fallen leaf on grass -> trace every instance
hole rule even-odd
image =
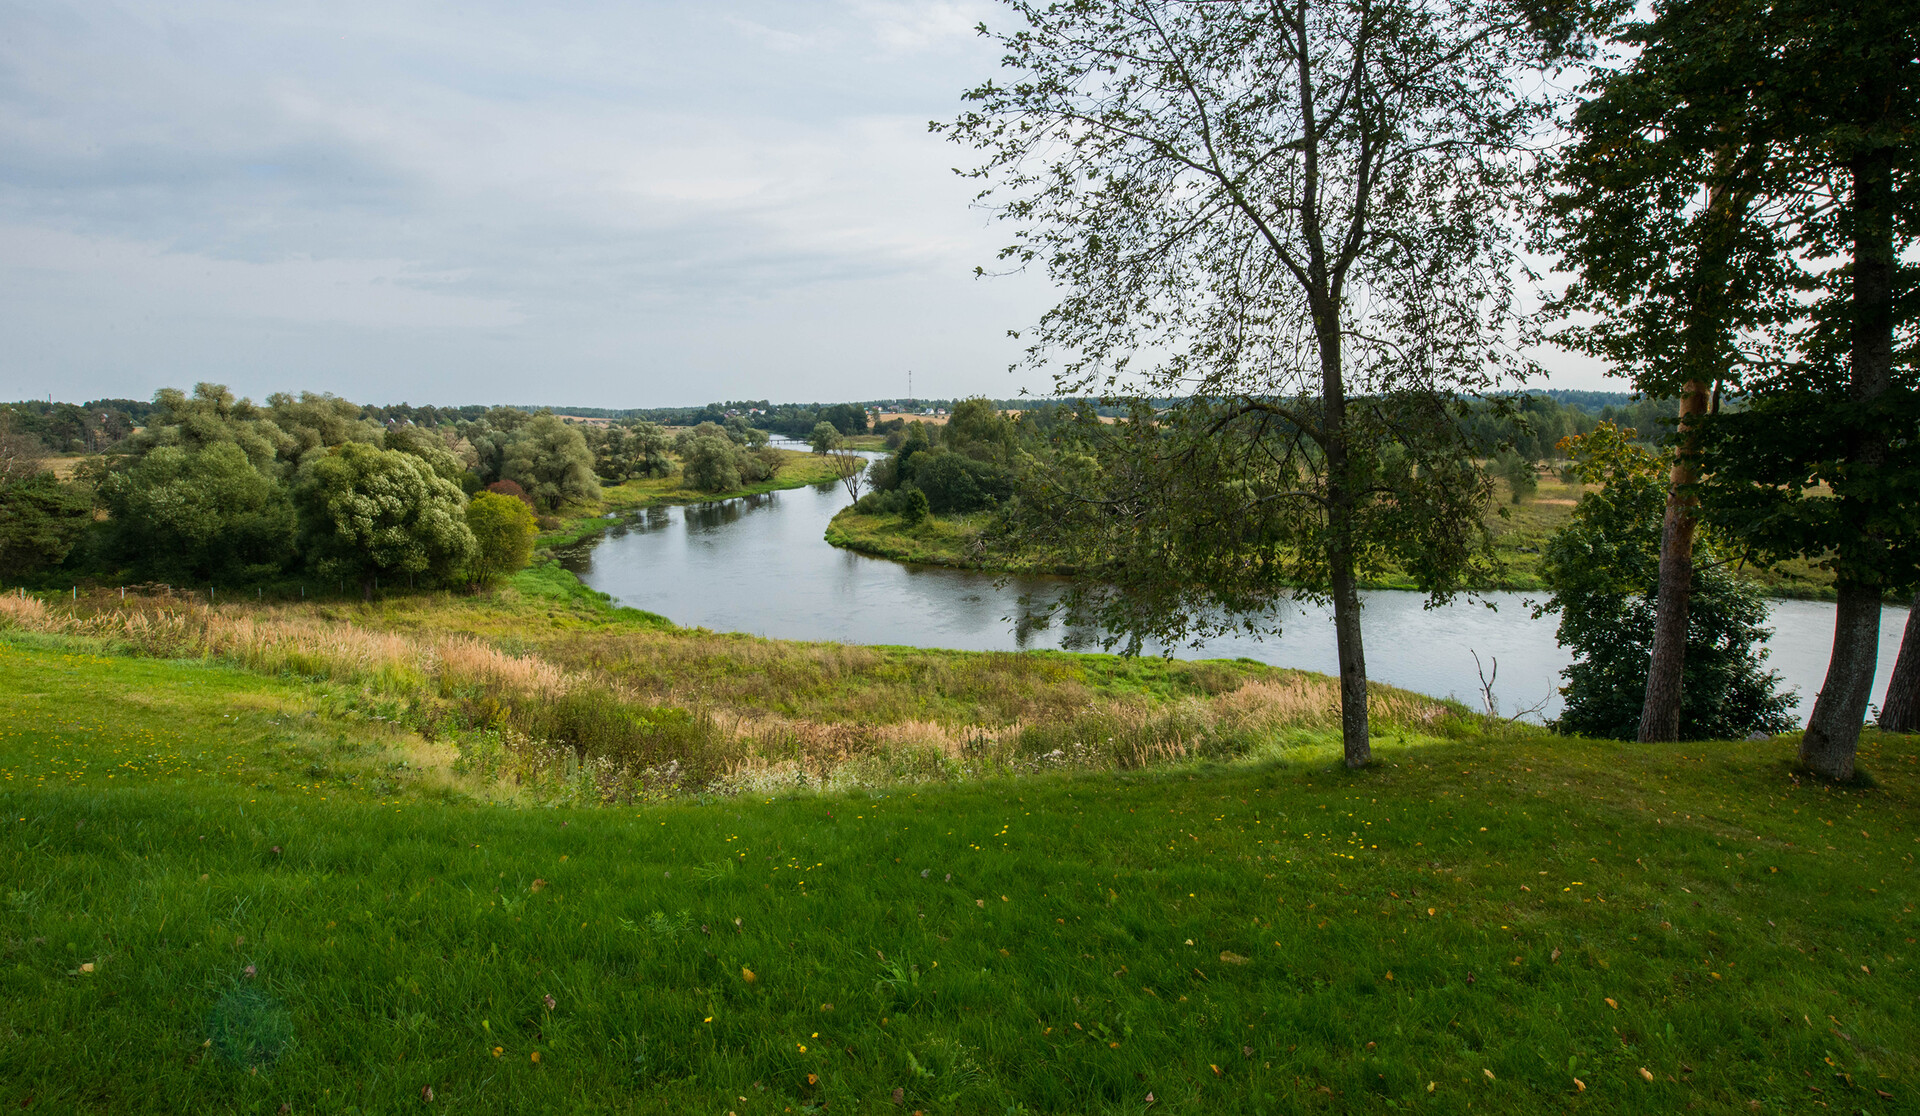
[[[1641,1067],[1638,1072],[1646,1082],[1653,1082],[1655,1078],[1652,1072],[1645,1067]]]
[[[984,909],[986,903],[984,899],[976,899],[976,906]]]
[[[424,1103],[431,1103],[434,1099],[434,1091],[430,1085],[422,1087],[421,1096]]]
[[[1585,1092],[1586,1087],[1583,1081],[1575,1077],[1573,1081],[1577,1092]]]
[[[897,1087],[892,1090],[891,1097],[892,1103],[897,1106],[903,1104],[904,1096],[904,1088]]]
[[[79,972],[84,973],[91,973],[95,970],[95,966],[93,962],[86,962],[79,965]]]
[[[1230,951],[1222,951],[1219,959],[1223,962],[1236,965],[1243,965],[1249,962],[1249,958]]]
[[[531,884],[529,890],[536,893],[542,890],[547,886],[547,882],[542,878],[535,878]]]
[[[810,1072],[807,1076],[807,1085],[812,1086],[817,1085],[818,1081],[817,1075]]]
[[[1216,1076],[1223,1076],[1223,1072],[1218,1065],[1209,1064],[1209,1067]]]
[[[1557,946],[1552,952],[1550,956],[1550,961],[1556,964],[1562,952]]]
[[[1483,1068],[1483,1073],[1488,1080],[1496,1080],[1495,1074],[1489,1069]]]
[[[741,969],[741,975],[744,982],[749,983],[754,983],[757,979],[756,974],[751,970],[743,966]],[[825,1005],[822,1010],[826,1010]]]
[[[1618,1006],[1617,1002],[1612,997],[1603,998],[1608,1007],[1617,1010]]]

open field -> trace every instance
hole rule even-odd
[[[367,1112],[443,1106],[462,1111],[1062,1113],[1368,1111],[1911,1111],[1920,1096],[1920,975],[1915,972],[1920,739],[1868,735],[1858,788],[1813,786],[1791,773],[1792,741],[1637,747],[1569,740],[1452,717],[1447,733],[1380,732],[1376,768],[1347,774],[1310,704],[1237,759],[1162,758],[1148,766],[873,780],[830,794],[791,785],[592,807],[488,774],[479,736],[411,728],[402,689],[553,687],[578,666],[558,645],[601,662],[667,632],[655,623],[531,593],[460,618],[446,605],[211,617],[291,630],[254,641],[255,666],[225,642],[208,657],[129,656],[129,643],[11,622],[0,632],[1,1104],[38,1111]],[[1022,656],[1097,695],[1179,702],[1177,680],[1100,656]],[[401,669],[429,630],[457,648],[415,679]],[[456,636],[493,627],[546,641],[546,679],[508,639]],[[909,669],[904,649],[864,666],[874,683]],[[762,654],[812,666],[823,647],[779,645]],[[944,666],[963,675],[993,656]]]

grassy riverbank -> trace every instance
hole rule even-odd
[[[601,500],[594,504],[572,505],[562,511],[561,526],[543,532],[536,545],[547,547],[570,545],[604,528],[602,521],[609,513],[637,511],[647,507],[716,502],[836,481],[840,478],[831,461],[824,456],[802,451],[778,449],[782,464],[778,473],[764,481],[723,492],[709,492],[687,486],[684,470],[678,469],[666,477],[632,478],[618,485],[603,485]]]
[[[992,527],[992,512],[928,518],[911,527],[898,515],[857,513],[848,507],[833,518],[824,537],[830,544],[878,557],[921,564],[1002,572],[1073,574],[1072,566],[1044,555],[1022,556],[1011,560],[983,546],[983,533]],[[1564,483],[1551,474],[1542,474],[1537,493],[1518,504],[1512,503],[1503,481],[1497,494],[1499,501],[1488,509],[1487,518],[1500,573],[1472,585],[1475,590],[1545,591],[1540,569],[1541,555],[1550,537],[1569,522],[1574,506],[1589,486]],[[1740,573],[1774,597],[1833,600],[1832,574],[1804,560],[1794,560],[1773,568],[1741,567]],[[1366,583],[1367,588],[1414,589],[1412,578],[1392,572]]]
[[[0,922],[0,1104],[35,1111],[459,1111],[1076,1113],[1349,1111],[1534,1112],[1595,1105],[1609,1112],[1903,1110],[1920,1098],[1920,979],[1914,967],[1920,752],[1915,738],[1868,736],[1862,788],[1827,789],[1794,778],[1791,741],[1640,747],[1551,738],[1383,690],[1377,768],[1345,773],[1314,695],[1326,680],[1237,663],[1134,663],[1098,656],[986,655],[787,644],[676,631],[654,620],[521,589],[497,601],[399,600],[368,608],[217,610],[182,623],[16,606],[0,624]],[[589,664],[630,686],[645,678],[722,710],[854,725],[1020,714],[1063,730],[1001,757],[1079,744],[1063,763],[989,765],[998,741],[958,748],[977,770],[839,781],[839,793],[757,783],[600,806],[601,798],[489,766],[506,737],[415,715],[461,696],[564,705]],[[1243,754],[1165,754],[1117,771],[1079,707],[1171,709],[1240,701],[1270,711]]]

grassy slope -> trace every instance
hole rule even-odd
[[[326,687],[189,662],[107,658],[53,640],[14,635],[0,645],[1,1104],[43,1111],[395,1111],[423,1100],[465,1111],[877,1111],[972,1112],[1136,1112],[1178,1112],[1676,1110],[1911,1110],[1920,1096],[1920,980],[1913,967],[1920,740],[1872,736],[1862,757],[1878,786],[1841,792],[1795,781],[1788,742],[1635,748],[1531,736],[1415,746],[1380,740],[1381,767],[1350,776],[1313,748],[1265,765],[1029,780],[845,797],[724,800],[640,809],[531,810],[473,804],[434,748],[358,714]]]
[[[932,517],[910,528],[896,515],[862,515],[847,509],[835,516],[825,536],[830,544],[883,558],[959,568],[1002,568],[986,564],[975,545],[989,518],[985,513],[948,517]],[[1543,474],[1537,494],[1520,504],[1508,503],[1504,482],[1500,483],[1499,503],[1489,509],[1488,521],[1495,538],[1495,552],[1502,566],[1502,577],[1474,587],[1484,589],[1545,590],[1540,571],[1540,556],[1550,536],[1566,524],[1585,486],[1564,484],[1550,474]],[[1768,569],[1745,568],[1742,572],[1774,597],[1833,599],[1831,574],[1799,559]],[[1414,588],[1412,580],[1390,571],[1367,582],[1370,588]],[[1011,572],[1072,572],[1042,559],[1013,568]]]

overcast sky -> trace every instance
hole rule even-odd
[[[905,394],[908,369],[918,396],[1011,395],[1042,380],[1010,374],[1008,329],[1027,326],[1051,300],[1040,277],[974,279],[1004,240],[950,169],[971,157],[926,130],[960,108],[959,92],[994,73],[999,54],[971,28],[1005,16],[985,0],[631,0],[532,4],[338,0],[313,6],[264,0],[57,4],[0,1],[0,398],[150,397],[158,387],[213,379],[257,398],[275,390],[324,390],[367,402],[519,402],[619,407],[694,404],[729,398],[855,400]],[[1556,377],[1562,386],[1617,388],[1589,372]]]

